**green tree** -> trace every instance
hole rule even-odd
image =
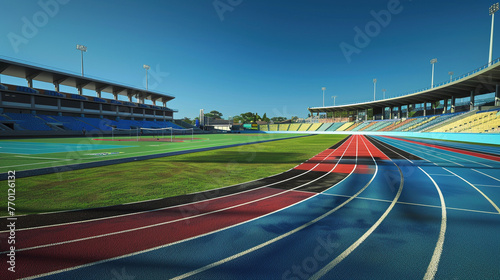
[[[266,113],[264,113],[264,115],[262,117],[262,121],[267,122],[269,123],[270,121],[270,119],[268,118]]]
[[[213,119],[221,119],[223,115],[223,114],[215,110],[210,111],[212,112],[206,113],[205,112],[205,116]]]
[[[276,123],[282,122],[288,119],[285,117],[274,117],[270,119],[272,120],[272,121]]]

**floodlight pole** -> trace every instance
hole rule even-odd
[[[323,108],[325,105],[325,93],[326,87],[322,87],[323,95]]]
[[[338,96],[332,96],[332,97],[334,100],[334,107],[336,104],[336,97]]]
[[[150,68],[150,66],[148,65],[143,65],[143,67],[146,71],[146,90],[148,90],[148,71]]]
[[[385,95],[386,89],[382,89],[383,95],[383,99],[385,99]]]
[[[437,59],[431,59],[430,64],[431,62],[432,68],[432,73],[431,84],[431,88],[435,87],[434,86],[434,65],[437,61]]]
[[[374,87],[374,102],[376,99],[376,87],[377,79],[373,79]]]
[[[488,66],[491,66],[492,62],[492,57],[493,39],[494,21],[494,15],[499,9],[499,3],[497,3],[490,6],[489,11],[489,15],[493,16],[492,17],[491,31],[490,40],[489,58],[488,62]]]
[[[83,53],[87,51],[87,47],[83,45],[78,45],[77,44],[76,49],[81,51],[81,66],[82,78],[84,75],[84,66],[83,57]]]
[[[451,83],[453,78],[454,72],[450,71],[448,74],[450,75],[450,81]]]

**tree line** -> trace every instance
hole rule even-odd
[[[228,120],[233,120],[233,123],[249,124],[254,122],[261,121],[269,123],[271,122],[278,123],[282,122],[287,120],[287,118],[282,116],[269,118],[265,112],[262,116],[257,113],[247,112],[231,117],[229,117]],[[208,113],[205,113],[205,117],[213,119],[223,119],[223,113],[213,110]],[[186,117],[181,120],[188,123],[194,125],[199,118],[198,116],[193,119]],[[298,120],[298,116],[294,116],[291,118],[292,122]]]

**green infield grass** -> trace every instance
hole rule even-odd
[[[99,207],[175,196],[223,187],[269,176],[285,171],[301,163],[345,138],[347,135],[317,135],[221,149],[105,166],[16,179],[16,215],[39,213]],[[244,143],[297,136],[288,134],[264,134],[230,135],[203,135],[207,140],[203,142],[166,143],[153,146],[147,142],[115,142],[105,141],[107,145],[136,146],[117,150],[126,151],[122,154],[113,154],[96,158],[120,157],[130,157],[132,153],[141,154],[161,153],[185,149],[195,149],[204,146],[218,146],[239,143]],[[44,142],[63,143],[95,140],[69,139],[30,139],[25,142]],[[58,154],[59,158],[77,157],[82,154],[70,152],[71,155]],[[7,194],[0,197],[0,205],[7,205]],[[7,216],[7,206],[0,210],[0,216]],[[45,155],[36,154],[37,157],[55,158],[55,154]],[[74,161],[96,160],[95,156],[91,159],[78,159]],[[7,185],[7,181],[0,181],[0,184]],[[95,151],[79,153],[99,153]]]

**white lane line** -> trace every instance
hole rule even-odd
[[[378,167],[375,161],[376,170],[373,176],[369,182],[359,191],[353,196],[338,206],[317,218],[303,225],[298,227],[293,230],[272,239],[264,243],[258,245],[234,255],[210,264],[200,268],[170,279],[172,280],[177,280],[184,279],[188,277],[192,276],[223,264],[255,251],[289,236],[301,230],[314,224],[335,212],[350,202],[354,199],[360,194],[372,183],[376,176],[378,172]]]
[[[495,180],[499,182],[500,182],[500,179],[499,179],[488,174],[482,172],[475,169],[470,169],[472,170],[483,175]]]
[[[454,164],[457,165],[464,167],[466,167],[465,166],[459,163],[455,162],[451,160],[446,159],[433,154],[424,151],[429,151],[429,149],[425,149],[416,147],[408,143],[408,145],[406,142],[400,141],[400,145],[407,148],[413,149],[424,154],[429,155]],[[433,163],[438,166],[440,165],[436,163],[429,160],[426,160]],[[423,157],[419,155],[419,157],[424,159]]]
[[[417,167],[423,172],[424,172],[433,183],[436,188],[438,192],[441,204],[442,212],[441,226],[439,235],[434,252],[426,272],[423,279],[434,279],[435,275],[437,271],[441,256],[443,248],[446,230],[447,222],[447,214],[446,207],[443,195],[438,185],[431,176],[420,167]]]
[[[291,207],[308,200],[318,195],[318,194],[315,195],[296,203],[267,214],[263,215],[247,221],[210,232],[174,242],[156,247],[120,256],[91,263],[73,267],[38,275],[28,277],[22,279],[34,279],[39,277],[46,276],[77,269],[99,264],[140,254],[163,248],[184,242],[215,233],[238,226],[267,216],[278,212]],[[337,207],[336,209],[339,209],[350,201],[356,197],[353,197]],[[357,193],[361,193],[374,179],[376,174],[375,173],[372,180],[361,190]],[[347,149],[345,149],[342,155],[339,160],[340,161],[346,153]],[[339,148],[345,144],[342,144],[341,146],[334,150],[328,155],[330,155],[334,152]],[[331,172],[339,164],[337,163],[332,169]],[[310,182],[302,185],[297,188],[301,187],[310,183]],[[290,191],[296,191],[294,190],[287,190]],[[352,142],[352,138],[349,147]]]
[[[438,268],[439,263],[443,248],[446,230],[447,218],[447,214],[445,201],[442,193],[439,187],[432,177],[419,166],[417,167],[426,174],[428,178],[432,181],[438,192],[440,200],[441,206],[441,224],[439,236],[436,245],[434,252],[428,267],[425,276],[424,274],[424,279],[434,279],[436,273]],[[403,156],[398,153],[399,155],[408,160],[410,160]],[[386,146],[388,149],[393,150]],[[437,165],[436,163],[433,164]]]
[[[273,183],[256,188],[251,189],[231,194],[209,198],[205,200],[198,201],[161,208],[145,211],[136,212],[127,214],[106,217],[94,219],[66,223],[46,225],[46,226],[33,227],[29,228],[17,229],[16,231],[28,230],[41,228],[52,227],[82,223],[107,219],[110,219],[132,215],[157,211],[198,203],[205,202],[216,199],[239,194],[267,187],[299,177],[313,171],[321,162],[314,166],[313,168],[293,177],[289,178]],[[67,210],[51,212],[41,213],[35,215],[43,215],[59,213],[71,212],[78,211],[86,209],[75,209],[71,210]],[[260,178],[258,179],[242,183],[211,190],[208,191],[215,191],[257,181],[266,178]],[[152,199],[143,201],[133,202],[121,204],[122,205],[134,204],[144,202],[154,201],[163,199],[162,197],[157,199]],[[286,171],[268,177],[274,177],[278,175],[283,174],[294,169],[293,168]],[[338,148],[333,150],[327,157],[334,153],[340,146]],[[191,193],[189,194],[193,194],[202,193],[207,191],[202,191],[198,192]],[[0,233],[7,232],[9,231],[4,229],[4,231],[0,231]],[[14,217],[21,217],[27,215],[18,215]],[[1,216],[0,218],[6,218],[11,216]]]
[[[498,212],[499,213],[500,213],[500,209],[489,197],[476,187],[476,186],[465,179],[457,174],[445,168],[442,168],[445,170],[449,172],[462,180],[472,187],[482,195]]]
[[[454,175],[446,174],[428,174],[431,176],[435,176],[433,177],[437,176],[450,177],[454,177]]]
[[[485,214],[500,215],[500,213],[494,212],[477,210],[460,208],[448,207],[445,208],[448,210],[454,210],[468,212],[478,213]],[[397,204],[398,204],[423,207],[432,208],[437,208],[441,209],[441,206],[435,205],[422,204],[418,203],[414,203],[398,201]],[[388,200],[371,198],[359,196],[355,199],[360,199],[364,200],[382,202],[386,203],[390,203],[393,201]],[[341,197],[349,198],[352,196],[345,195],[333,194],[325,193],[321,193],[321,195],[325,195]]]
[[[310,277],[309,279],[318,279],[322,277],[347,257],[373,233],[378,227],[386,218],[392,210],[394,206],[398,200],[402,192],[404,183],[404,178],[401,169],[393,162],[396,167],[397,167],[400,174],[400,185],[397,193],[395,197],[389,206],[379,219],[356,241],[332,261],[325,266],[320,270]],[[363,138],[361,139],[370,154],[375,163],[375,160],[370,150],[367,146]]]
[[[492,166],[469,159],[462,157],[465,156],[479,158],[471,155],[462,154],[461,156],[458,156],[459,153],[451,151],[446,151],[451,153],[453,154],[448,154],[444,152],[445,150],[439,148],[426,146],[426,145],[419,144],[407,142],[402,140],[398,140],[409,144],[415,144],[424,149],[425,149],[425,147],[433,149],[436,152],[434,153],[440,154],[446,156],[450,156],[458,159],[467,161],[481,165],[491,168],[493,168],[493,166]],[[458,155],[456,156],[452,155],[454,154]],[[455,148],[456,149],[460,150],[461,149]],[[431,149],[426,149],[429,150]]]
[[[475,184],[476,186],[487,187],[500,188],[500,185],[489,185],[479,184]]]
[[[76,239],[58,242],[51,243],[42,245],[19,249],[16,251],[24,251],[67,244],[77,242],[110,236],[146,229],[165,225],[185,220],[192,219],[228,210],[251,204],[256,202],[261,201],[284,194],[295,190],[312,183],[328,175],[330,173],[325,173],[325,174],[315,179],[291,189],[287,190],[271,195],[250,201],[236,205],[212,211],[173,220],[130,229],[113,232],[97,235]],[[337,167],[338,163],[329,171],[331,172]],[[341,157],[343,157],[347,150],[346,148],[343,153]],[[8,251],[0,252],[0,254],[8,253]],[[274,185],[280,182],[276,182],[269,185]],[[153,211],[145,211],[148,212],[154,212]],[[334,151],[329,154],[331,155]],[[318,163],[316,166],[320,165]],[[306,174],[302,173],[301,175]]]
[[[116,257],[98,261],[77,266],[67,268],[24,278],[25,280],[38,278],[61,273],[78,269],[89,267],[95,265],[101,264],[107,262],[113,261],[137,255],[150,252],[156,250],[165,248],[185,242],[213,234],[239,226],[256,220],[276,213],[284,210],[299,204],[312,198],[318,195],[317,193],[316,195],[288,206],[258,217],[245,221],[223,228],[185,239],[174,242],[151,248],[136,252],[131,253],[124,255]]]

